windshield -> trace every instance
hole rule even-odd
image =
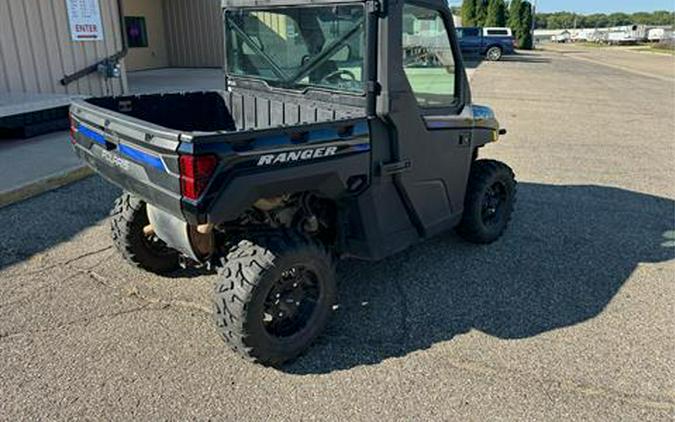
[[[249,77],[264,80],[273,86],[299,90],[314,87],[362,93],[364,88],[363,77],[365,33],[365,19],[363,5],[344,5],[340,6],[312,6],[304,7],[236,10],[226,12],[227,62],[227,72],[231,75]]]

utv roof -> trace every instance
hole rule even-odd
[[[222,0],[222,7],[225,8],[267,7],[274,6],[301,6],[305,5],[309,6],[319,4],[344,3],[349,3],[347,2],[356,3],[365,2],[365,0],[357,0],[355,1],[343,0],[279,0]]]
[[[359,3],[364,3],[370,0],[222,0],[222,8],[254,8],[280,6],[308,6],[320,4]],[[440,7],[449,5],[446,0],[421,0],[425,3]],[[379,2],[385,4],[389,2],[389,0],[379,0]]]

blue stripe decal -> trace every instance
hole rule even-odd
[[[144,163],[149,165],[159,170],[165,171],[164,163],[161,158],[147,153],[136,149],[126,145],[120,144],[117,150],[122,154],[127,156],[138,162]]]
[[[434,129],[451,128],[452,124],[448,122],[438,121],[427,121],[426,123],[428,128],[430,129]]]
[[[93,141],[97,143],[105,146],[106,144],[105,137],[101,134],[94,131],[80,124],[79,124],[77,128],[77,131],[82,134],[86,137]]]
[[[371,147],[372,146],[368,143],[366,143],[362,144],[354,145],[353,147],[355,151],[360,152],[370,151]]]

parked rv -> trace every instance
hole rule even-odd
[[[596,29],[581,29],[571,34],[571,41],[574,42],[585,42],[592,41],[596,33]]]
[[[559,34],[551,36],[551,41],[557,43],[567,43],[571,41],[572,39],[571,33],[568,31],[564,31]]]
[[[659,42],[671,39],[673,38],[673,33],[672,29],[662,28],[652,28],[648,30],[647,40],[651,42]]]
[[[610,31],[607,38],[607,43],[611,45],[632,45],[637,44],[638,40],[630,31]]]
[[[588,40],[589,42],[600,43],[606,43],[609,31],[605,29],[595,29],[591,35]]]
[[[629,26],[623,26],[610,28],[607,37],[606,42],[611,45],[626,45],[637,44],[638,42],[647,41],[648,30],[645,25],[631,25]]]

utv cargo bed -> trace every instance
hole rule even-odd
[[[84,103],[175,131],[204,133],[211,132],[232,132],[248,130],[258,130],[348,119],[365,115],[362,107],[345,105],[320,100],[308,101],[304,98],[290,99],[288,94],[280,95],[262,91],[251,91],[245,94],[222,91],[144,95],[120,97],[106,97],[83,100]]]
[[[176,217],[195,222],[203,219],[209,204],[197,195],[192,197],[184,194],[181,184],[181,156],[220,155],[227,151],[229,164],[241,165],[242,157],[254,150],[263,152],[280,141],[296,148],[338,139],[347,140],[353,135],[354,125],[362,121],[361,136],[364,131],[365,113],[356,100],[354,105],[324,101],[319,93],[316,99],[307,100],[307,96],[282,95],[250,89],[239,89],[237,93],[222,91],[108,97],[74,101],[71,111],[71,132],[77,153],[90,166],[110,181],[142,198]],[[200,208],[186,215],[186,205]]]

